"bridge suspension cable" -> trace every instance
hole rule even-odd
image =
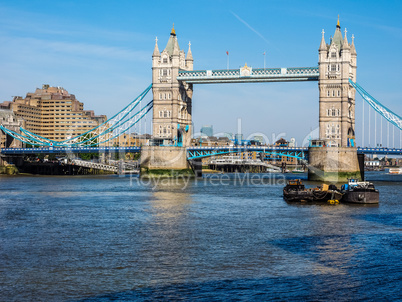
[[[372,133],[371,124],[372,116],[371,112],[374,108],[374,138],[373,136],[375,146],[382,146],[386,143],[386,147],[391,147],[390,142],[395,149],[395,128],[400,129],[399,138],[399,147],[402,147],[402,120],[401,116],[397,114],[382,104],[373,97],[365,90],[358,84],[349,79],[349,82],[356,90],[362,97],[366,101],[362,103],[362,143],[364,147],[364,140],[368,134],[368,145],[371,146]],[[368,106],[368,116],[365,120],[365,112],[366,112],[364,104],[366,102],[371,106]],[[368,132],[365,136],[365,127],[368,119]],[[386,122],[386,127],[383,131],[383,120],[387,121]],[[377,123],[377,112],[381,117]],[[378,123],[380,123],[379,128],[381,129],[377,129]],[[390,132],[390,124],[393,126]],[[390,134],[392,135],[392,139],[390,139]],[[388,137],[383,137],[383,134]],[[398,137],[397,142],[398,144]]]
[[[73,147],[88,146],[94,146],[108,142],[126,132],[138,123],[153,107],[153,101],[151,101],[145,106],[137,112],[133,114],[134,109],[138,106],[150,90],[152,87],[152,83],[135,99],[133,101],[112,117],[98,126],[72,138],[61,141],[55,141],[41,136],[31,132],[21,127],[20,129],[21,133],[17,133],[0,125],[0,129],[4,131],[7,134],[22,142],[35,146]]]
[[[399,128],[399,130],[402,130],[402,117],[398,115],[383,105],[368,93],[358,84],[349,79],[349,82],[370,106],[393,125]]]

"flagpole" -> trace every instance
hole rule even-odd
[[[264,58],[264,70],[266,67],[266,56],[265,58],[266,53],[265,50],[263,54]]]
[[[229,70],[229,53],[227,50],[226,54],[227,52],[227,70]]]

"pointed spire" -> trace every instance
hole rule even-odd
[[[346,27],[344,31],[345,33],[343,42],[342,49],[350,48],[347,38],[347,30]]]
[[[191,50],[191,42],[189,42],[188,46],[189,46],[187,54],[186,60],[193,60],[193,58]]]
[[[356,55],[356,51],[354,43],[354,35],[352,35],[352,41],[350,46],[351,52],[351,53]]]
[[[173,55],[179,55],[180,50],[177,39],[176,34],[174,28],[174,24],[167,44],[164,51],[167,51],[170,56]]]
[[[153,54],[153,56],[160,56],[160,54],[157,42],[158,42],[158,38],[156,36],[155,41],[155,46]]]
[[[341,31],[341,29],[339,21],[339,14],[338,16],[338,20],[335,32],[330,45],[335,44],[338,49],[338,50],[342,50],[341,49],[343,45],[343,39]]]
[[[174,42],[173,51],[173,55],[179,55],[180,49],[178,44],[177,37],[174,37]]]
[[[173,25],[171,32],[171,35],[176,36],[175,30],[174,27],[174,22]]]
[[[326,45],[324,36],[325,32],[323,28],[322,33],[322,37],[320,45],[319,50],[325,50],[327,49],[327,45]]]

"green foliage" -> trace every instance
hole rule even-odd
[[[96,158],[100,157],[99,156],[99,154],[97,153],[80,153],[79,156],[82,160],[90,160]]]

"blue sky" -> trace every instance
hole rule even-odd
[[[85,104],[85,109],[93,109],[98,114],[112,115],[134,98],[151,83],[151,57],[157,35],[161,51],[166,45],[173,22],[174,23],[180,47],[186,51],[191,40],[195,69],[215,69],[226,68],[226,50],[230,52],[230,68],[238,68],[246,63],[254,68],[263,67],[263,52],[266,51],[266,67],[292,67],[317,66],[319,45],[323,28],[327,42],[334,31],[339,13],[342,30],[347,27],[349,40],[354,33],[358,60],[357,80],[361,86],[397,114],[402,115],[402,78],[400,74],[402,67],[402,1],[168,1],[38,1],[0,0],[0,101],[10,101],[14,95],[24,95],[45,83],[63,87]],[[285,138],[295,137],[300,145],[310,131],[318,127],[318,90],[316,82],[303,83],[280,83],[195,85],[193,99],[193,118],[196,132],[205,124],[213,124],[215,132],[237,132],[237,118],[242,118],[242,131],[245,137],[253,133],[264,133],[270,140],[282,133]],[[362,98],[357,97],[357,119],[356,128],[358,143],[361,139]],[[367,129],[364,145],[368,145]],[[395,139],[399,143],[399,130]],[[370,144],[374,145],[373,133]]]

